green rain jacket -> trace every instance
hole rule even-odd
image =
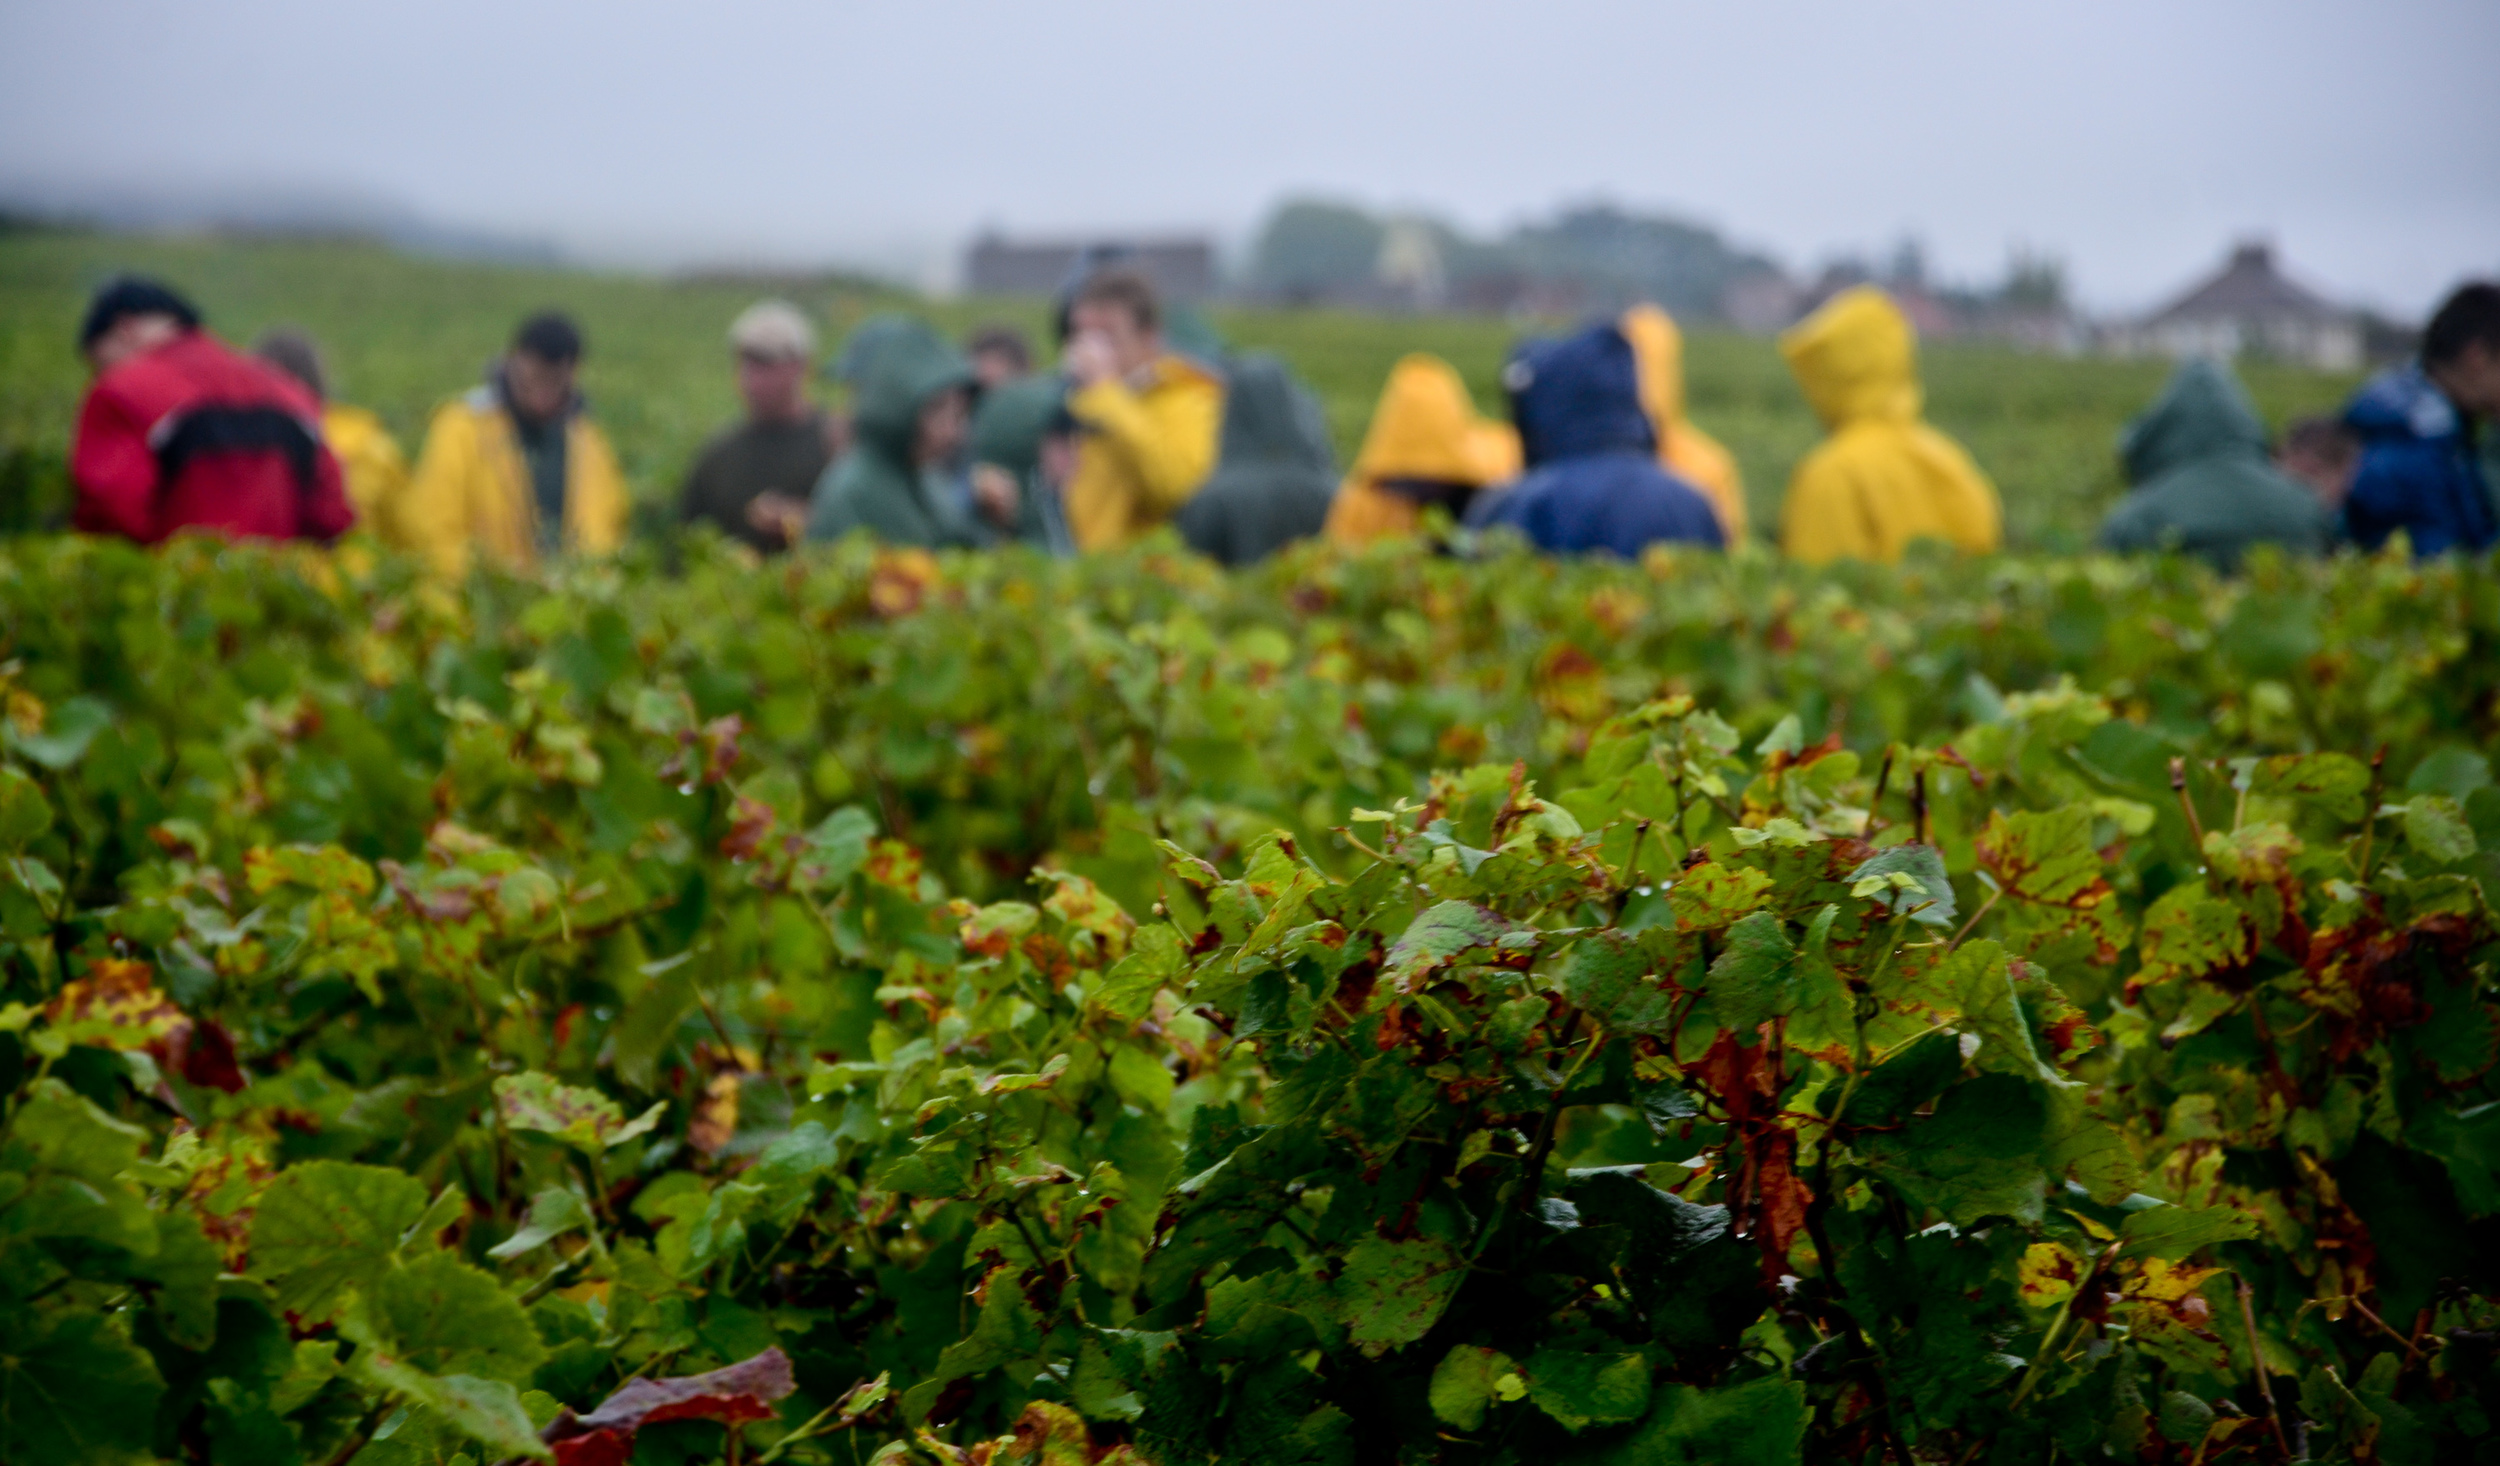
[[[2099,533],[2102,547],[2121,553],[2175,548],[2202,557],[2227,574],[2235,570],[2251,545],[2274,542],[2291,553],[2322,554],[2330,544],[2330,524],[2316,497],[2274,468],[2267,458],[2264,425],[2229,369],[2210,360],[2193,360],[2180,367],[2155,403],[2124,430],[2118,447],[2132,491],[2110,514]]]
[[[935,548],[980,546],[995,538],[970,512],[948,467],[916,468],[912,461],[921,409],[937,393],[972,385],[970,365],[962,354],[926,326],[916,322],[884,330],[858,354],[854,370],[854,446],[818,480],[811,501],[807,535],[814,540],[835,539],[863,527],[890,544]]]
[[[1292,541],[1320,534],[1336,489],[1336,470],[1318,405],[1276,358],[1246,353],[1227,362],[1227,388],[1218,463],[1209,479],[1174,516],[1174,524],[1192,548],[1230,567],[1259,561]]]
[[[1005,383],[984,393],[971,425],[971,461],[1001,468],[1014,477],[1022,495],[1014,538],[1064,554],[1070,552],[1066,531],[1039,473],[1042,443],[1062,409],[1067,390],[1066,381],[1055,373],[1042,373]]]

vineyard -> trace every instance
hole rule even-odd
[[[1083,1463],[2436,1462],[2500,1459],[2500,995],[2494,988],[2500,596],[2483,564],[2261,560],[2234,583],[2177,562],[2017,558],[1809,572],[1754,554],[1591,564],[1308,548],[1236,577],[1181,555],[932,557],[853,544],[764,567],[713,544],[448,590],[374,554],[23,538],[0,550],[0,1092],[0,1457],[29,1462]]]

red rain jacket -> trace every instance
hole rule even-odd
[[[240,538],[331,540],[354,522],[337,461],[320,436],[320,404],[305,388],[278,370],[229,348],[204,331],[196,330],[109,369],[94,382],[82,407],[71,458],[76,528],[152,544],[184,528],[204,528]]]

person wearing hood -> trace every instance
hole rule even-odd
[[[2361,459],[2344,506],[2346,530],[2364,548],[2376,550],[2398,529],[2406,531],[2416,556],[2427,557],[2453,549],[2480,553],[2500,538],[2490,484],[2476,440],[2500,414],[2500,286],[2472,282],[2453,293],[2426,326],[2418,362],[2383,373],[2365,385],[2345,410],[2344,421],[2361,438]]]
[[[1062,556],[1073,552],[1058,494],[1065,467],[1054,477],[1049,461],[1051,444],[1072,438],[1075,424],[1065,414],[1066,382],[1055,373],[1028,375],[982,390],[970,429],[970,486],[981,513],[994,522],[1012,525],[1012,537]]]
[[[2125,428],[2118,448],[2131,490],[2102,524],[2099,540],[2103,548],[2122,553],[2175,549],[2201,557],[2225,574],[2236,571],[2249,546],[2269,542],[2303,555],[2325,552],[2330,542],[2329,523],[2315,495],[2280,472],[2267,457],[2264,426],[2237,380],[2218,362],[2194,359],[2180,366],[2154,404]]]
[[[995,539],[992,530],[969,510],[969,496],[959,492],[954,470],[968,438],[974,377],[969,360],[935,331],[915,320],[906,328],[881,328],[879,338],[856,354],[853,381],[853,447],[823,473],[813,493],[807,528],[810,540],[830,540],[863,528],[889,544],[935,548],[980,546]]]
[[[280,369],[236,352],[208,332],[192,304],[158,281],[123,276],[106,284],[89,303],[78,344],[95,376],[80,408],[68,466],[74,490],[73,523],[77,529],[152,545],[183,529],[199,529],[240,538],[333,540],[354,523],[338,460],[321,435],[319,399]]]
[[[1145,277],[1119,268],[1096,273],[1077,290],[1069,303],[1064,368],[1073,385],[1066,405],[1084,433],[1064,506],[1076,548],[1088,552],[1119,548],[1164,522],[1197,491],[1214,466],[1224,387],[1211,372],[1165,347],[1158,299]]]
[[[1915,332],[1896,304],[1879,289],[1862,285],[1843,291],[1780,338],[1780,349],[1829,435],[1795,470],[1783,505],[1781,535],[1785,553],[1813,564],[1848,557],[1893,564],[1916,538],[1938,538],[1970,553],[1993,552],[2002,544],[2002,512],[1996,490],[1960,446],[1922,421],[1923,394],[1915,370]]]
[[[1318,406],[1278,360],[1261,352],[1235,356],[1228,365],[1219,458],[1215,472],[1176,514],[1173,523],[1193,549],[1231,568],[1256,563],[1292,542],[1319,534],[1327,519],[1335,487],[1335,464],[1324,434],[1317,432]]]
[[[1718,516],[1730,547],[1742,543],[1747,534],[1749,517],[1740,471],[1732,454],[1716,440],[1691,423],[1686,414],[1681,330],[1663,308],[1645,302],[1625,311],[1618,324],[1633,347],[1639,370],[1642,404],[1653,422],[1661,465],[1702,493]]]
[[[252,346],[252,355],[291,376],[321,404],[321,435],[340,463],[345,491],[360,526],[386,543],[398,544],[395,514],[408,482],[408,465],[400,446],[377,414],[370,410],[338,402],[330,397],[328,372],[317,344],[309,334],[297,328],[281,327],[265,332]]]
[[[483,385],[436,410],[397,519],[401,537],[448,575],[464,575],[479,556],[510,569],[527,569],[558,553],[607,554],[623,544],[631,500],[607,436],[588,416],[575,384],[584,344],[577,328],[563,315],[547,311],[525,321]]]
[[[1529,341],[1514,352],[1503,373],[1528,472],[1511,489],[1478,499],[1467,515],[1471,527],[1512,526],[1550,553],[1601,552],[1636,560],[1650,543],[1678,542],[1721,548],[1726,540],[1718,518],[1700,492],[1658,465],[1654,429],[1642,404],[1633,349],[1618,326],[1607,322],[1560,341]]]
[[[1518,476],[1521,457],[1517,433],[1506,423],[1480,417],[1459,373],[1438,356],[1413,352],[1393,365],[1355,460],[1330,507],[1324,531],[1332,541],[1352,548],[1385,537],[1411,535],[1421,529],[1423,510],[1436,505],[1460,519],[1479,491]]]

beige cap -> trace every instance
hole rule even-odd
[[[783,300],[769,299],[755,303],[738,316],[729,330],[729,341],[736,351],[768,359],[813,361],[816,353],[816,337],[812,325],[797,307]]]

